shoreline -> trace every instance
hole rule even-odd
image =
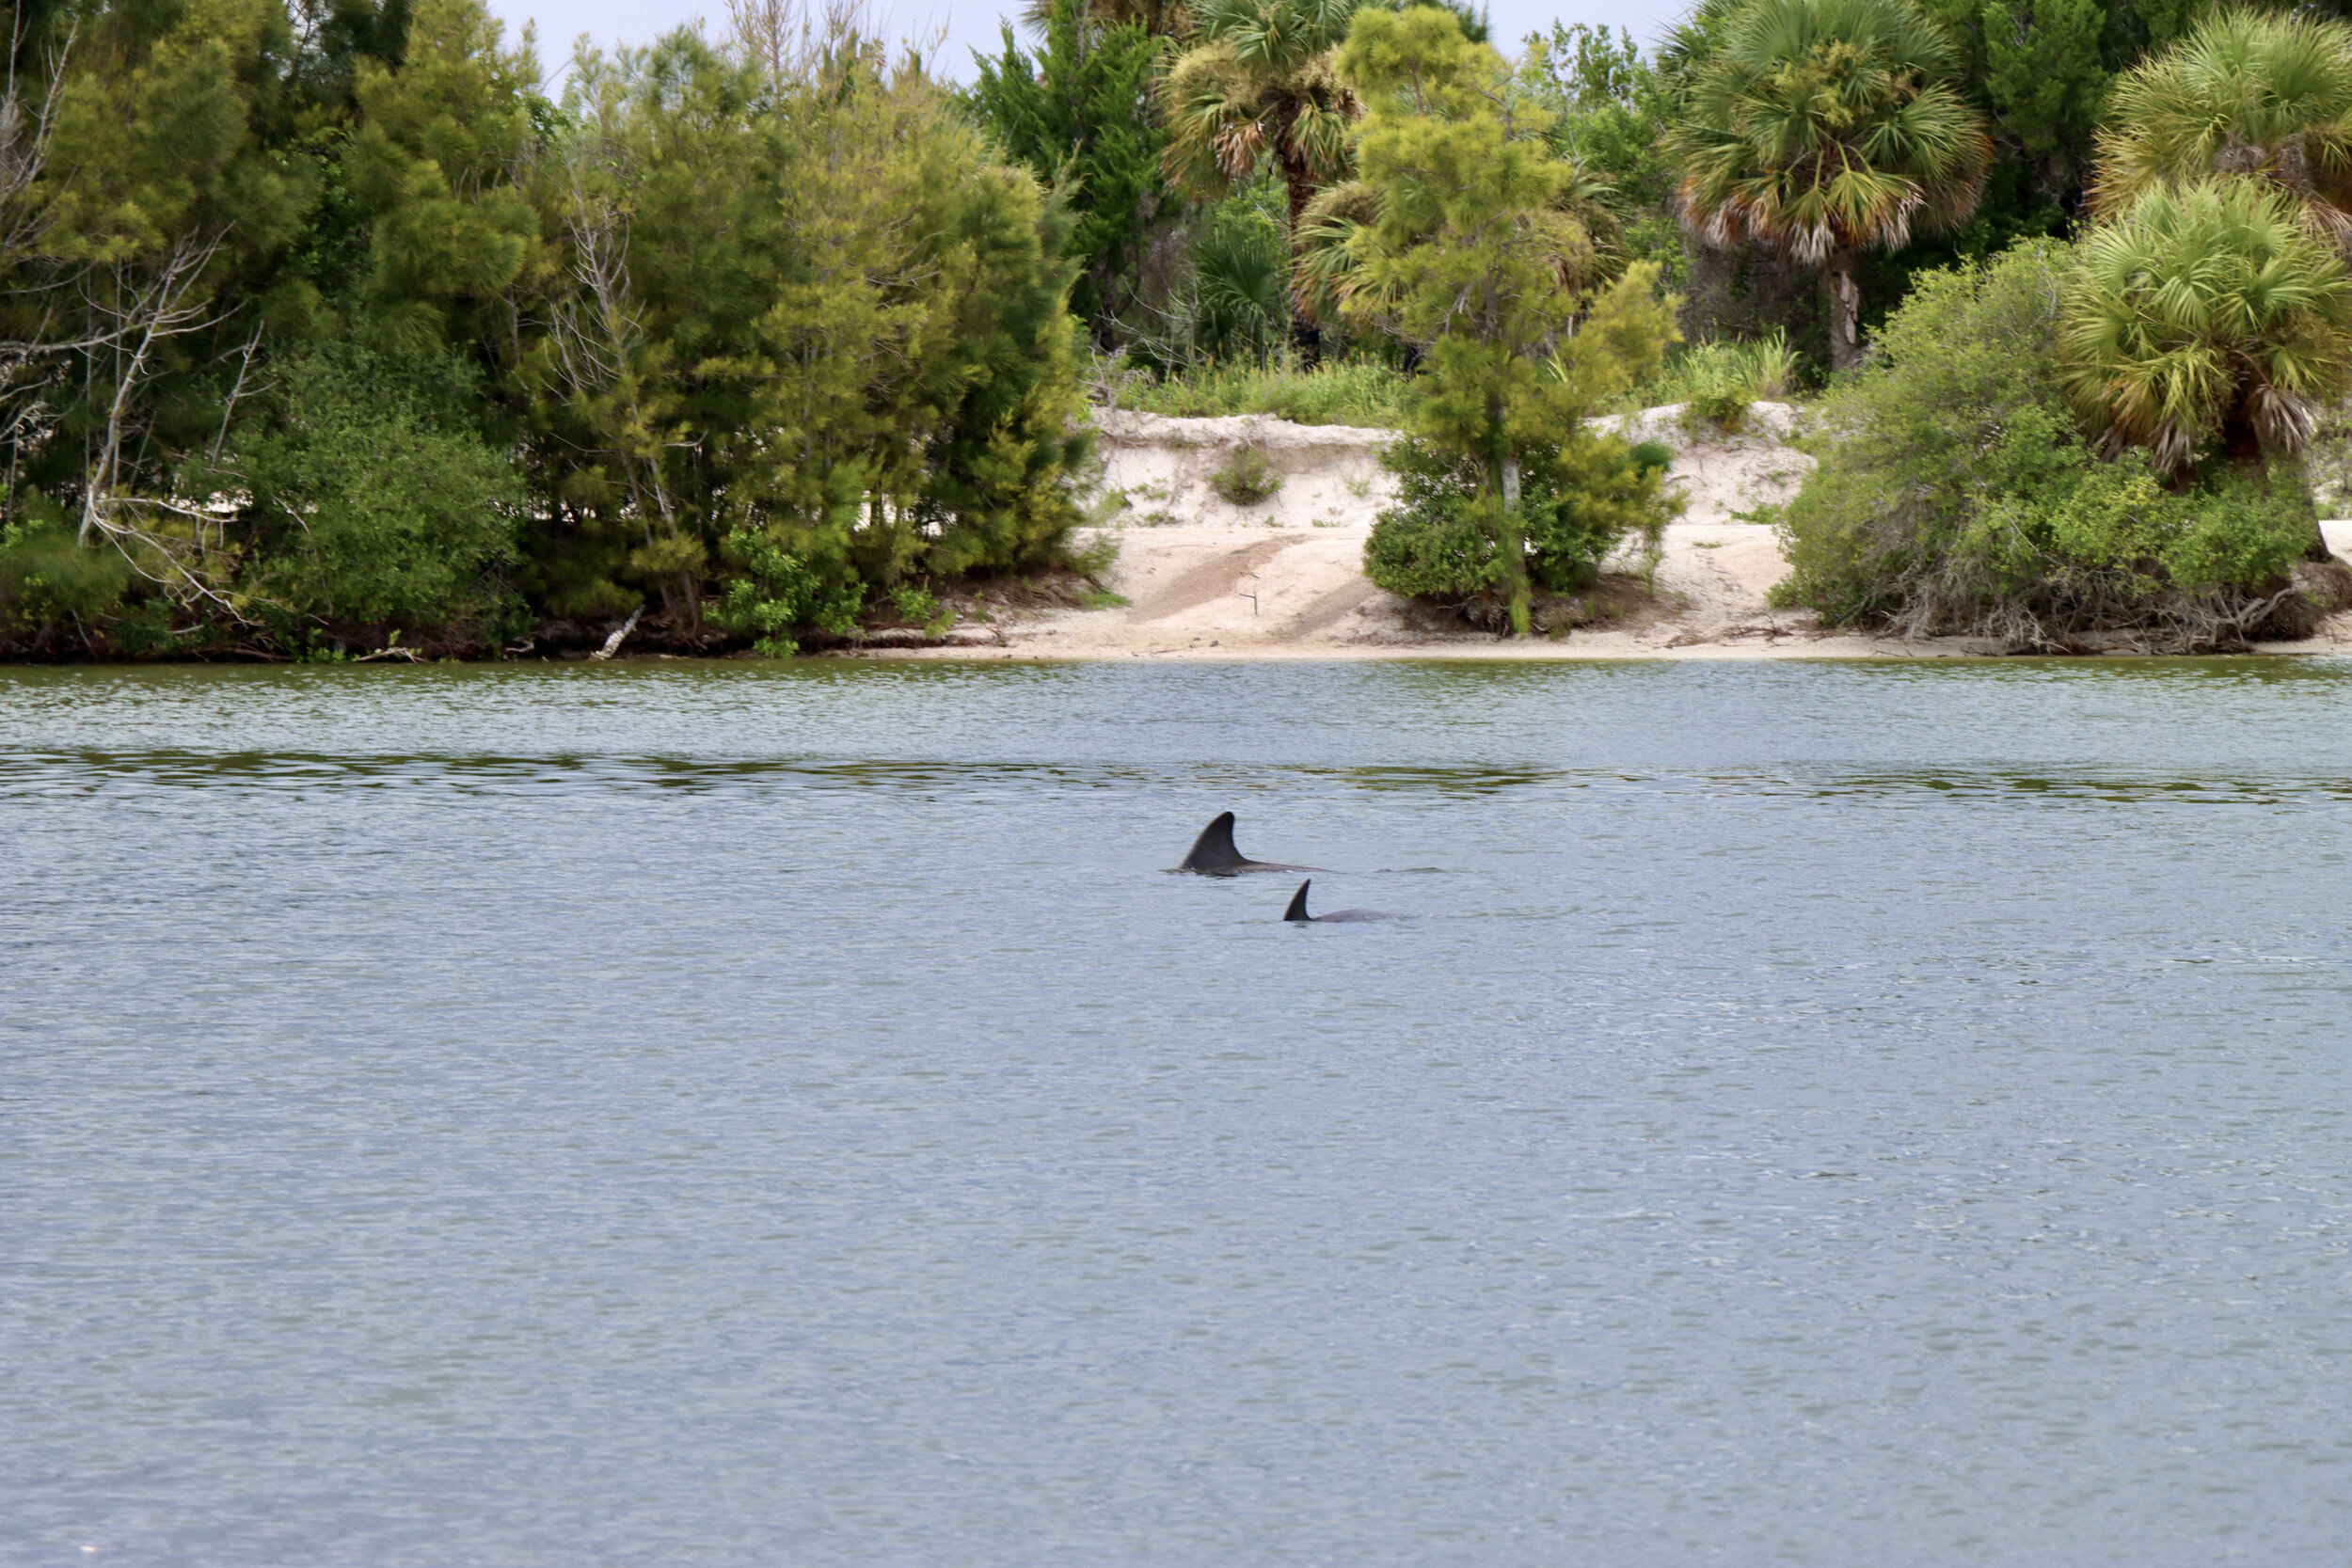
[[[1376,459],[1389,433],[1347,427],[1304,427],[1264,416],[1190,419],[1098,410],[1105,455],[1104,492],[1123,508],[1102,531],[1120,546],[1104,585],[1123,601],[1118,608],[1008,612],[1002,619],[956,626],[939,645],[836,648],[830,657],[914,659],[1447,659],[1586,661],[1825,658],[1883,660],[2021,657],[1981,638],[1901,640],[1820,626],[1810,610],[1772,606],[1769,595],[1788,571],[1770,518],[1800,490],[1816,459],[1795,447],[1799,412],[1786,404],[1755,404],[1740,433],[1689,432],[1676,404],[1602,422],[1630,439],[1658,441],[1673,451],[1666,483],[1685,502],[1653,563],[1620,554],[1589,594],[1551,601],[1552,614],[1569,623],[1516,640],[1475,628],[1453,612],[1401,599],[1377,588],[1362,574],[1363,546],[1394,485]],[[2248,657],[2352,653],[2352,611],[2299,641],[2256,643],[2247,652],[2181,657]],[[1256,451],[1278,479],[1275,488],[1239,504],[1219,491],[1219,468],[1245,448]],[[2337,554],[2352,558],[2352,521],[2320,525]],[[2126,646],[2061,657],[2148,657]]]
[[[1790,634],[1770,641],[1708,643],[1677,647],[1603,645],[1600,640],[1497,639],[1474,645],[1437,641],[1356,648],[1318,647],[1137,650],[1076,647],[1058,649],[1024,646],[946,645],[914,648],[841,648],[808,657],[873,661],[1085,663],[1144,659],[1176,662],[1465,662],[1584,663],[1805,661],[2012,663],[2032,658],[2071,663],[2158,659],[2204,661],[2352,657],[2352,633],[2294,641],[2263,641],[2233,651],[2187,654],[2122,648],[2074,653],[2003,652],[1961,639],[1902,641],[1847,634]],[[612,663],[740,661],[739,655],[703,660],[676,655],[619,656]]]
[[[1665,483],[1684,504],[1652,556],[1624,547],[1588,590],[1539,599],[1535,634],[1515,639],[1471,625],[1458,611],[1385,593],[1363,575],[1364,551],[1378,515],[1393,500],[1394,480],[1378,462],[1391,433],[1352,426],[1298,426],[1266,415],[1186,419],[1101,409],[1094,415],[1103,437],[1104,521],[1080,534],[1081,544],[1115,542],[1117,557],[1102,577],[1082,580],[1067,571],[1039,579],[943,586],[939,598],[951,625],[876,626],[846,641],[827,635],[801,657],[880,660],[1447,660],[1591,662],[1812,659],[1906,661],[1985,658],[2277,657],[2352,655],[2352,609],[2318,623],[2310,637],[2195,656],[2143,651],[2117,633],[2068,653],[2021,653],[1979,637],[1900,639],[1821,626],[1811,610],[1770,602],[1788,570],[1772,521],[1812,473],[1816,460],[1797,446],[1800,411],[1786,404],[1756,403],[1738,434],[1686,429],[1678,404],[1594,422],[1672,451]],[[501,658],[487,647],[386,646],[345,656],[352,663],[722,662],[757,657],[650,626],[633,648],[624,641],[638,618],[626,624],[542,621]],[[290,656],[239,649],[151,662],[294,663]],[[2352,562],[2352,520],[2322,520],[2319,531],[2337,559]],[[1271,479],[1234,498],[1230,470],[1246,451]]]

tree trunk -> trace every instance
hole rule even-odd
[[[1315,195],[1317,188],[1304,162],[1286,156],[1280,161],[1286,185],[1289,245],[1294,261],[1297,255],[1303,213]],[[1295,290],[1291,295],[1290,339],[1303,365],[1311,366],[1319,363],[1321,348],[1319,328],[1297,309]]]
[[[2224,417],[2221,433],[2224,454],[2231,463],[2244,468],[2261,468],[2268,472],[2268,457],[2246,401],[2241,397]],[[2305,559],[2318,563],[2334,559],[2320,520],[2315,515],[2311,545],[2307,547]],[[2171,488],[2184,491],[2195,483],[2197,469],[2190,467],[2175,477]]]
[[[1520,469],[1516,455],[1504,455],[1498,464],[1502,525],[1499,544],[1507,572],[1509,623],[1513,636],[1528,636],[1532,619],[1532,594],[1526,565],[1524,537],[1520,509]]]
[[[1850,249],[1833,252],[1824,266],[1823,275],[1831,298],[1829,331],[1831,366],[1835,372],[1855,369],[1863,362],[1857,331],[1860,308],[1859,289],[1854,277],[1855,257]]]

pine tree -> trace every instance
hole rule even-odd
[[[1108,348],[1117,321],[1139,293],[1145,245],[1171,203],[1159,161],[1168,139],[1152,114],[1152,87],[1168,55],[1168,43],[1138,22],[1106,24],[1091,17],[1083,0],[1053,0],[1040,19],[1041,43],[1033,58],[1018,48],[1010,26],[1004,28],[1001,58],[974,55],[977,74],[966,99],[1009,157],[1026,166],[1048,186],[1063,187],[1072,219],[1067,245],[1083,268],[1072,305]]]
[[[1345,298],[1349,314],[1381,325],[1422,351],[1422,368],[1413,384],[1411,431],[1434,449],[1476,463],[1480,492],[1476,500],[1513,632],[1529,630],[1531,601],[1520,471],[1524,452],[1575,440],[1581,417],[1642,364],[1655,364],[1673,333],[1668,307],[1650,299],[1656,269],[1638,265],[1596,307],[1581,290],[1596,276],[1590,237],[1562,205],[1578,174],[1542,141],[1543,117],[1517,101],[1506,64],[1490,48],[1468,40],[1453,14],[1434,8],[1360,11],[1340,56],[1340,71],[1367,106],[1355,149],[1361,178],[1377,198],[1352,243],[1359,277]]]
[[[369,274],[362,290],[366,337],[383,347],[425,351],[449,343],[474,343],[512,363],[516,325],[507,292],[532,263],[546,264],[535,212],[519,184],[536,142],[532,109],[539,72],[529,47],[502,49],[500,26],[477,0],[418,0],[398,69],[372,59],[359,62],[356,92],[362,118],[346,162],[347,178],[373,227]]]

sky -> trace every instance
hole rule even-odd
[[[539,57],[551,85],[560,78],[576,37],[585,31],[599,45],[645,43],[673,26],[701,17],[715,33],[726,24],[726,0],[489,0],[490,9],[505,23],[510,42],[527,20],[537,22]],[[1548,30],[1554,20],[1626,28],[1647,45],[1688,8],[1685,0],[1489,0],[1493,40],[1510,53],[1528,32]],[[998,53],[1001,19],[1020,9],[1020,0],[880,0],[871,7],[898,35],[945,25],[947,40],[937,60],[943,73],[960,81],[971,78],[971,48]]]

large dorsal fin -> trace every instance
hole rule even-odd
[[[1308,893],[1311,883],[1311,878],[1299,884],[1282,917],[1285,922],[1311,922],[1312,918],[1308,911]]]
[[[1229,811],[1216,816],[1202,831],[1179,868],[1184,871],[1212,873],[1229,871],[1247,863],[1235,847],[1233,837],[1234,815]]]

